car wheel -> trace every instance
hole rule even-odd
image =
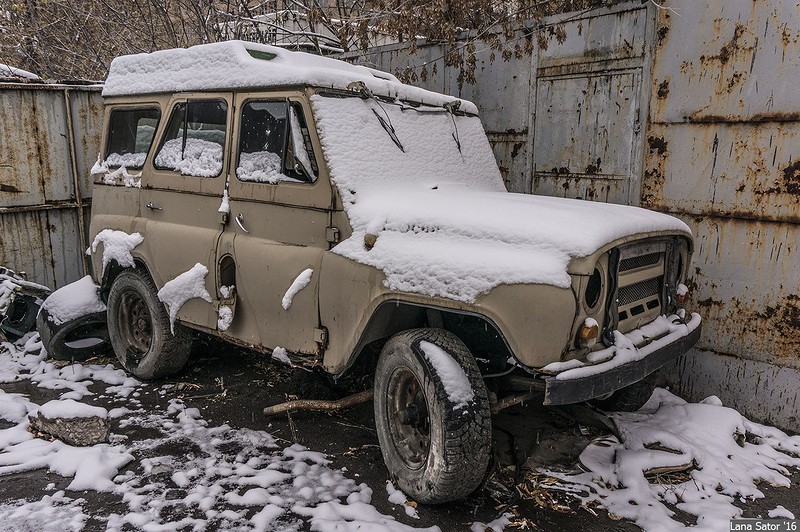
[[[37,320],[37,327],[43,347],[47,353],[49,358],[58,360],[83,361],[93,357],[111,353],[111,348],[106,321],[106,312],[97,312],[82,316],[61,324],[57,324],[51,319],[47,310],[43,308],[39,313]]]
[[[14,340],[19,339],[36,326],[37,316],[40,306],[35,297],[25,294],[17,294],[7,311],[5,316],[0,315],[0,328],[10,340]]]
[[[418,502],[433,504],[459,499],[473,492],[480,484],[486,474],[491,452],[491,419],[487,392],[476,362],[465,345],[452,333],[439,329],[414,329],[397,334],[388,341],[381,352],[375,375],[374,393],[375,425],[384,460],[391,476],[402,491]],[[458,372],[464,372],[455,379],[471,388],[471,400],[454,403],[452,381]],[[451,359],[445,365],[432,359],[425,349],[431,349],[422,342],[427,342],[440,349],[439,353]]]
[[[176,373],[184,367],[191,349],[191,334],[183,327],[176,323],[174,336],[170,330],[170,321],[164,305],[158,300],[156,287],[150,276],[139,270],[126,270],[118,275],[112,284],[108,299],[108,327],[112,347],[118,359],[125,369],[137,377],[145,380],[154,379]]]
[[[615,411],[632,412],[640,409],[649,399],[655,390],[657,378],[655,372],[640,381],[614,392],[608,397],[591,401],[593,405],[604,411]]]

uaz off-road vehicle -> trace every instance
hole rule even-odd
[[[682,284],[693,246],[688,227],[676,218],[631,207],[507,193],[473,103],[407,86],[388,74],[330,59],[244,42],[230,42],[115,58],[104,89],[105,115],[104,147],[95,169],[91,230],[94,277],[106,306],[113,351],[127,370],[145,380],[181,370],[189,354],[189,329],[197,329],[338,378],[368,353],[379,352],[374,378],[375,421],[385,463],[403,491],[420,502],[441,502],[465,496],[476,488],[486,471],[491,449],[490,412],[539,390],[546,404],[623,399],[631,386],[689,348],[700,335],[700,318],[681,309],[687,290]]]

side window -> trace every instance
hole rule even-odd
[[[227,119],[227,103],[223,100],[207,100],[179,103],[175,105],[159,149],[154,161],[156,168],[177,171],[184,175],[203,177],[217,177],[222,171]]]
[[[300,105],[283,101],[250,101],[243,106],[241,113],[239,145],[236,173],[237,178],[242,181],[275,184],[279,182],[312,182],[316,180],[317,168],[307,127]]]
[[[126,108],[112,110],[110,115],[108,139],[105,155],[106,166],[117,167],[123,166],[130,169],[142,168],[151,145],[160,117],[160,110],[156,108]]]

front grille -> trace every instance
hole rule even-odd
[[[663,253],[656,252],[624,259],[620,261],[619,270],[620,272],[624,272],[657,264],[663,255]]]
[[[623,249],[618,269],[618,285],[616,297],[618,319],[618,331],[627,332],[643,325],[655,319],[663,310],[663,291],[666,269],[666,246],[662,244],[643,242]]]
[[[654,296],[659,296],[661,292],[661,277],[647,280],[627,286],[621,287],[618,293],[618,303],[620,307],[626,306],[641,300],[648,299]]]

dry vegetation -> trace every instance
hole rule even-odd
[[[243,39],[272,44],[276,42],[321,53],[332,53],[363,50],[386,40],[415,42],[416,37],[449,44],[449,51],[443,58],[444,66],[461,68],[462,81],[472,81],[475,59],[475,41],[480,40],[505,60],[530,52],[533,48],[532,31],[520,37],[518,30],[524,21],[537,20],[546,15],[587,9],[619,0],[356,0],[0,0],[0,62],[26,69],[51,79],[104,79],[111,60],[118,55],[234,39]]]

